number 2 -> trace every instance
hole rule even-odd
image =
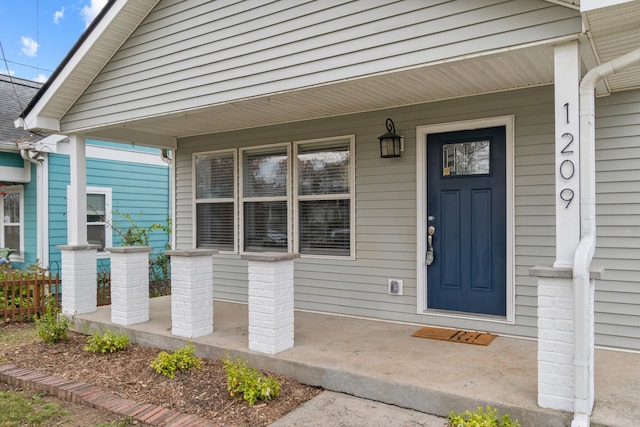
[[[574,142],[574,138],[572,134],[570,133],[564,133],[562,136],[562,138],[568,137],[569,139],[569,141],[564,147],[561,151],[561,154],[570,154],[574,152],[573,150],[568,150],[569,146]]]

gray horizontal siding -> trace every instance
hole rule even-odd
[[[593,263],[605,268],[604,279],[596,282],[596,344],[640,350],[640,91],[630,91],[597,100],[596,139],[597,237],[597,249]]]
[[[500,333],[536,337],[537,279],[528,275],[532,265],[553,263],[555,255],[555,203],[552,88],[546,87],[401,108],[391,110],[207,136],[194,137],[180,141],[177,157],[178,247],[192,247],[191,154],[195,152],[350,134],[356,134],[356,260],[330,260],[303,258],[295,261],[296,308],[416,323],[426,323],[490,330]],[[415,190],[415,126],[496,116],[513,113],[516,117],[515,178],[515,238],[516,326],[461,320],[426,317],[416,314],[416,279]],[[640,350],[640,244],[640,202],[637,173],[629,168],[619,181],[612,181],[598,172],[598,247],[594,263],[606,267],[605,278],[596,282],[596,341],[598,345]],[[616,95],[598,101],[597,136],[598,170],[611,169],[622,170],[635,160],[640,165],[640,137],[634,122],[640,122],[640,92]],[[215,262],[214,286],[217,298],[246,301],[246,264],[236,255],[218,255]],[[379,159],[376,136],[384,132],[383,124],[386,116],[395,119],[397,132],[405,136],[405,151],[400,159]],[[387,295],[388,278],[403,278],[405,295],[397,297]],[[620,121],[621,103],[631,126]]]
[[[575,11],[540,0],[404,1],[379,0],[375,1],[255,1],[250,2],[191,0],[187,2],[161,1],[114,56],[61,121],[64,129],[91,127],[98,118],[103,122],[113,122],[151,116],[317,85],[410,67],[488,51],[509,48],[580,32],[580,17]]]
[[[444,326],[466,327],[532,337],[536,336],[536,279],[528,276],[529,267],[553,261],[555,247],[553,137],[552,87],[545,87],[361,114],[182,139],[177,150],[177,213],[175,226],[178,231],[178,248],[192,247],[192,223],[191,166],[193,153],[234,147],[242,147],[351,134],[356,136],[355,164],[356,212],[355,230],[356,242],[356,260],[302,258],[295,261],[296,308],[416,323],[438,323]],[[416,251],[416,126],[503,115],[516,114],[515,182],[516,202],[516,326],[423,316],[417,314]],[[239,255],[218,255],[215,262],[214,285],[216,298],[246,301],[246,264],[238,259]],[[405,136],[405,151],[400,159],[380,159],[377,137],[384,132],[385,117],[394,118],[397,132]],[[390,296],[387,292],[388,278],[404,279],[404,296]]]

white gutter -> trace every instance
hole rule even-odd
[[[176,246],[175,218],[176,212],[175,193],[176,189],[175,176],[175,149],[171,150],[167,149],[161,149],[161,157],[163,161],[169,165],[168,177],[169,197],[169,210],[168,214],[171,221],[171,232],[169,238],[170,248],[175,250]]]
[[[595,85],[602,79],[619,71],[628,66],[640,61],[640,48],[594,68],[587,73],[582,80],[580,88],[580,206],[581,238],[574,257],[573,272],[574,300],[574,364],[575,374],[574,417],[571,427],[589,427],[594,395],[593,368],[592,316],[593,308],[592,294],[590,290],[590,266],[596,247],[595,134]]]

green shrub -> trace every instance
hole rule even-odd
[[[248,366],[247,362],[237,358],[232,362],[228,357],[224,361],[224,366],[227,376],[227,387],[230,395],[233,396],[242,394],[243,399],[248,402],[251,407],[258,400],[266,401],[279,396],[280,388],[280,383],[276,378],[265,376],[257,370]]]
[[[45,302],[45,311],[41,316],[35,315],[34,319],[38,336],[47,344],[54,344],[59,341],[67,339],[68,331],[73,323],[73,318],[70,318],[61,313],[55,299],[51,296],[47,296]]]
[[[114,334],[112,331],[108,330],[102,335],[96,333],[87,339],[87,343],[84,348],[86,350],[95,353],[114,353],[125,349],[129,342],[129,338],[124,333],[118,334]]]
[[[194,353],[195,347],[190,343],[189,345],[177,350],[173,353],[168,353],[165,351],[160,352],[156,358],[151,363],[151,367],[158,373],[170,378],[174,378],[177,371],[187,371],[191,369],[198,369],[201,365],[201,359],[195,356]]]
[[[452,411],[448,416],[449,424],[453,427],[520,427],[518,420],[513,421],[507,413],[498,418],[497,413],[497,409],[487,406],[486,410],[480,406],[475,412],[466,411],[460,414],[456,414]]]

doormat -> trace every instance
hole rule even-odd
[[[430,327],[424,327],[415,332],[412,336],[416,337],[433,339],[479,345],[487,346],[494,340],[497,335],[489,333],[484,333],[480,332]]]

